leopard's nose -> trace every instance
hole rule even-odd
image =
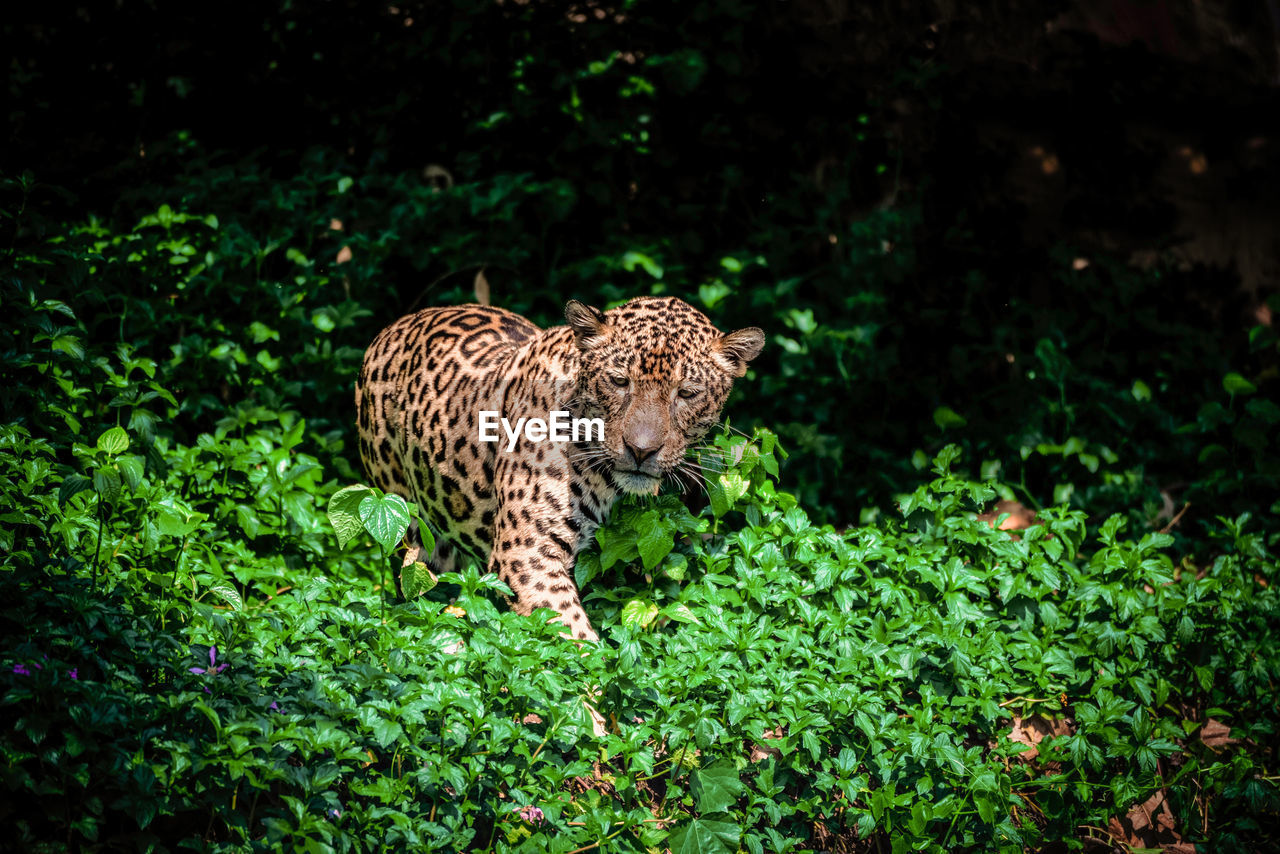
[[[623,443],[634,459],[637,467],[642,466],[644,462],[655,455],[662,447],[662,437],[657,431],[650,428],[641,427],[627,432],[623,438]]]

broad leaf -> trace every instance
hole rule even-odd
[[[730,760],[721,760],[706,767],[694,771],[691,776],[692,792],[699,811],[703,813],[720,812],[726,810],[736,803],[744,788],[737,771]]]
[[[669,605],[662,609],[661,613],[670,619],[685,623],[702,624],[687,605],[681,602],[677,602]]]
[[[1232,371],[1224,376],[1222,382],[1224,388],[1231,396],[1240,395],[1249,395],[1255,393],[1257,389],[1255,385],[1240,374]]]
[[[421,561],[417,561],[404,568],[401,574],[401,585],[403,593],[406,599],[411,599],[434,588],[437,583],[437,578],[431,571],[427,564]]]
[[[621,621],[624,626],[648,626],[658,614],[659,610],[656,604],[638,599],[632,599],[622,608]]]
[[[327,515],[337,535],[340,550],[345,547],[348,542],[360,534],[364,529],[359,512],[360,503],[373,492],[370,487],[358,484],[346,487],[333,494],[328,502]]]
[[[98,468],[94,473],[93,482],[95,488],[103,501],[114,504],[119,497],[121,489],[121,476],[114,466]]]
[[[121,454],[129,447],[129,438],[127,433],[123,428],[116,426],[105,431],[97,440],[97,448],[109,454]]]
[[[191,512],[185,508],[177,507],[167,504],[162,504],[157,507],[157,526],[163,535],[175,537],[185,537],[191,533],[208,517],[204,514]]]
[[[410,523],[410,515],[408,505],[402,497],[391,494],[380,496],[370,494],[360,501],[359,508],[359,517],[365,529],[387,551],[391,551],[404,536]]]
[[[233,588],[225,584],[211,587],[210,592],[218,596],[226,602],[235,610],[239,610],[243,609],[243,602],[238,592]]]
[[[713,512],[717,517],[723,516],[746,494],[749,486],[748,481],[735,471],[729,471],[715,478],[709,479],[707,483],[708,494]]]
[[[738,849],[741,831],[736,823],[702,818],[695,818],[687,825],[676,830],[670,838],[670,849],[673,854],[730,854]]]
[[[938,427],[944,430],[952,427],[957,428],[963,427],[967,425],[967,420],[962,416],[949,407],[944,406],[936,408],[933,414],[933,420]]]
[[[636,544],[645,569],[651,571],[660,564],[663,559],[674,547],[674,539],[670,530],[659,521],[642,533],[637,539]]]
[[[144,461],[142,456],[128,456],[118,459],[116,465],[124,481],[131,491],[136,491],[142,479],[144,472]]]
[[[59,505],[64,505],[73,497],[80,492],[90,488],[92,484],[89,478],[77,473],[73,473],[66,476],[59,487],[58,494],[58,499]]]

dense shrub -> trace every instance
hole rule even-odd
[[[881,840],[900,850],[1019,850],[1051,840],[1079,840],[1158,793],[1188,836],[1205,832],[1219,846],[1273,844],[1276,655],[1275,536],[1243,516],[1216,523],[1217,544],[1178,554],[1170,535],[1135,532],[1121,515],[1094,526],[1080,510],[1051,508],[1020,533],[997,530],[977,514],[1005,487],[993,471],[975,481],[952,472],[959,450],[949,446],[932,462],[933,479],[902,494],[894,516],[842,531],[813,523],[794,497],[777,489],[779,450],[771,433],[716,439],[727,470],[710,478],[705,508],[693,513],[675,496],[623,505],[578,566],[588,609],[607,641],[583,653],[538,614],[522,618],[499,606],[501,584],[471,567],[407,604],[387,601],[384,548],[363,535],[341,551],[323,509],[354,474],[344,462],[333,375],[351,367],[330,337],[356,313],[327,294],[333,284],[298,257],[291,289],[232,285],[246,255],[210,249],[227,224],[163,209],[123,235],[95,224],[10,257],[4,354],[10,422],[0,435],[4,498],[4,820],[21,844],[349,850],[384,844],[423,850],[571,850],[596,843],[609,850],[788,851]],[[217,304],[257,299],[258,321],[233,328],[220,319]],[[1035,722],[1051,730],[1031,761],[1015,736]],[[610,736],[592,738],[584,700],[614,722]],[[290,408],[312,399],[320,430]],[[1232,740],[1200,738],[1226,721]],[[272,351],[285,329],[292,360]]]
[[[570,9],[539,2],[424,4],[264,4],[232,14],[144,1],[49,20],[17,9],[0,26],[14,47],[0,179],[0,748],[0,817],[11,845],[33,849],[662,851],[1041,850],[1171,840],[1125,833],[1125,818],[1160,809],[1183,838],[1217,850],[1265,850],[1277,843],[1277,596],[1280,343],[1261,303],[1246,323],[1233,276],[1155,256],[1142,270],[1114,258],[1118,220],[1168,236],[1170,212],[1150,197],[1157,158],[1120,132],[1128,123],[1264,101],[1236,74],[1230,103],[1194,68],[1147,75],[1142,52],[1061,43],[1033,75],[971,61],[1037,45],[1062,4],[1001,9],[973,30],[940,3],[913,9],[786,2],[757,13],[735,0],[693,2],[679,20],[650,2]],[[704,493],[623,504],[576,569],[603,643],[585,650],[502,606],[502,586],[472,565],[405,603],[387,589],[402,506],[369,527],[327,517],[332,497],[361,480],[352,449],[351,385],[363,348],[382,325],[416,307],[469,300],[488,291],[494,303],[552,325],[570,296],[607,306],[643,292],[682,295],[724,327],[762,325],[769,343],[728,408],[732,419]],[[983,87],[1033,106],[1034,135],[1078,157],[1064,226],[1034,240],[1021,231],[1024,197],[985,185],[1013,166],[977,128]],[[1262,204],[1275,164],[1250,154],[1231,191]],[[1263,133],[1234,115],[1280,115],[1250,107],[1211,124],[1204,146],[1225,152],[1230,135]],[[993,500],[1021,502],[1017,530],[993,529]],[[610,719],[610,735],[592,737],[585,702]],[[1082,142],[1075,116],[1091,95],[1097,111]]]

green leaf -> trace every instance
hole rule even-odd
[[[674,540],[670,529],[659,523],[649,526],[637,539],[636,544],[645,569],[651,572],[674,547]]]
[[[724,516],[731,508],[731,503],[728,499],[724,488],[718,477],[707,481],[708,497],[713,514],[718,518]]]
[[[121,454],[129,447],[129,436],[123,428],[116,426],[105,431],[97,440],[97,449],[109,454]]]
[[[427,564],[421,561],[417,561],[403,569],[401,575],[401,585],[404,596],[408,599],[412,599],[434,588],[437,583],[437,578],[431,571]]]
[[[944,406],[936,408],[933,414],[933,420],[938,427],[944,430],[951,428],[961,428],[967,425],[967,420],[948,406]]]
[[[676,830],[670,838],[670,849],[673,854],[730,854],[738,849],[741,831],[736,823],[704,818],[693,818],[689,824]]]
[[[642,267],[653,279],[662,279],[664,272],[662,267],[649,256],[635,251],[628,251],[623,255],[622,262],[623,268],[628,272],[633,272],[637,266]]]
[[[669,605],[662,609],[661,613],[668,618],[676,621],[701,625],[700,621],[696,617],[688,606],[683,603],[677,602]]]
[[[600,560],[600,569],[607,570],[620,561],[626,561],[632,558],[635,542],[631,532],[623,531],[615,531],[606,525],[598,530],[596,536],[597,542],[601,545]]]
[[[688,559],[682,554],[677,553],[669,555],[663,567],[663,574],[668,578],[677,582],[683,581],[687,573],[688,565]]]
[[[142,479],[144,471],[144,459],[140,456],[120,457],[116,464],[125,482],[131,491],[136,491]]]
[[[162,453],[157,445],[154,444],[146,448],[145,457],[148,468],[158,477],[163,478],[167,475],[169,467]]]
[[[237,504],[235,510],[237,522],[243,531],[251,538],[256,538],[261,532],[264,526],[262,522],[254,511],[252,507],[244,504]]]
[[[622,626],[648,626],[659,613],[658,606],[652,602],[648,602],[638,599],[632,599],[622,609],[621,618]]]
[[[340,550],[344,548],[348,542],[360,534],[364,529],[359,513],[360,503],[372,494],[372,488],[359,484],[346,487],[333,494],[328,502],[327,515],[337,535]]]
[[[235,610],[243,610],[243,602],[238,592],[227,584],[212,586],[209,591],[222,599],[226,602]]]
[[[749,482],[739,473],[735,471],[729,471],[719,476],[714,482],[716,487],[722,491],[721,501],[726,505],[723,512],[727,512],[739,500],[748,492]],[[713,496],[713,505],[716,500]],[[724,513],[717,513],[718,516]]]
[[[58,502],[60,506],[64,505],[73,497],[80,492],[90,488],[92,483],[89,478],[77,473],[73,473],[66,476],[59,487],[58,494]]]
[[[375,740],[381,748],[385,748],[403,735],[403,729],[399,723],[385,718],[378,718],[373,723],[372,728]]]
[[[387,551],[391,551],[404,536],[410,523],[410,515],[408,505],[402,497],[392,494],[385,494],[380,497],[371,494],[362,499],[359,504],[359,517],[365,529]]]
[[[317,576],[308,584],[303,588],[302,597],[304,601],[310,603],[315,601],[330,590],[333,584],[329,578],[322,576]]]
[[[193,704],[193,708],[203,714],[210,721],[214,728],[215,732],[221,732],[222,725],[219,717],[215,710],[202,702],[198,701]]]
[[[162,504],[158,508],[157,525],[161,533],[167,536],[184,537],[192,533],[207,516],[201,513],[195,513],[185,508]]]
[[[1240,374],[1235,372],[1230,372],[1223,377],[1222,383],[1225,390],[1232,396],[1239,395],[1249,395],[1256,392],[1256,386]]]
[[[121,476],[114,466],[98,468],[94,473],[93,483],[102,500],[109,503],[114,503],[119,497],[121,489]]]
[[[86,353],[83,343],[78,337],[67,334],[63,334],[56,337],[51,340],[50,345],[53,350],[62,352],[76,360],[84,360]]]
[[[974,805],[982,822],[987,825],[991,825],[995,823],[996,805],[994,801],[985,795],[981,794],[975,794],[974,799]]]
[[[731,760],[722,759],[706,767],[695,770],[691,776],[691,790],[699,811],[703,813],[720,812],[726,810],[736,803],[744,788],[738,773]]]

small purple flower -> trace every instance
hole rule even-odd
[[[24,664],[14,664],[12,670],[12,672],[17,675],[26,676],[30,675],[30,669]]]
[[[69,678],[73,680],[78,680],[78,668],[72,668],[68,673]]]
[[[272,701],[268,707],[268,710],[272,712],[279,713],[280,711],[277,701]]]
[[[543,822],[545,818],[543,811],[539,808],[535,806],[529,805],[520,809],[519,814],[524,821],[531,824],[539,824]]]
[[[331,809],[329,812],[331,817],[335,819],[341,818],[342,814],[341,810],[337,809]]]
[[[189,668],[189,672],[200,675],[202,674],[215,675],[226,669],[229,665],[225,663],[221,664],[217,664],[217,645],[209,647],[209,658],[210,664],[209,668],[203,668],[195,667]]]

